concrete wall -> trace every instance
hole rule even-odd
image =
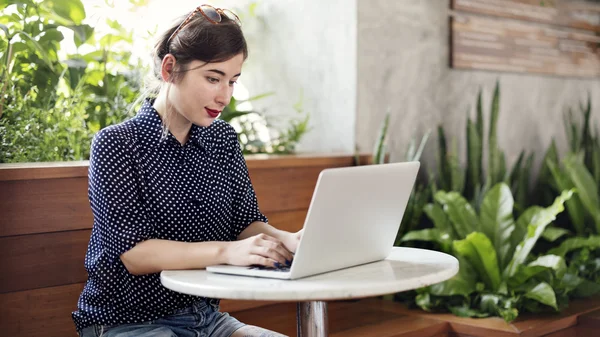
[[[356,52],[356,0],[301,0],[264,0],[259,2],[256,8],[256,17],[244,21],[244,30],[250,46],[250,55],[244,70],[242,81],[252,95],[271,91],[275,92],[275,96],[255,102],[253,106],[259,109],[264,108],[266,116],[273,118],[273,122],[286,124],[288,117],[298,118],[299,116],[292,107],[301,97],[304,111],[310,113],[310,124],[311,130],[303,139],[298,150],[316,152],[341,152],[352,153],[355,142],[355,129],[357,77]]]
[[[391,107],[390,144],[393,162],[401,160],[411,136],[420,137],[427,128],[436,128],[438,124],[443,123],[447,132],[456,138],[459,146],[463,149],[467,110],[473,117],[478,89],[484,88],[484,112],[489,117],[489,105],[495,81],[499,80],[501,88],[500,113],[498,129],[499,145],[505,150],[509,165],[515,160],[522,149],[535,151],[538,164],[551,140],[555,136],[561,150],[567,149],[562,119],[563,111],[570,106],[575,107],[587,96],[587,92],[591,92],[594,118],[600,128],[600,80],[587,80],[570,78],[449,69],[449,1],[427,0],[358,0],[358,57],[356,139],[361,148],[371,150],[387,107]],[[430,138],[423,158],[429,169],[433,169],[433,158],[437,148],[435,138]]]

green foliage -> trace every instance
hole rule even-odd
[[[0,101],[0,141],[1,162],[18,162],[80,160],[88,158],[90,140],[95,132],[108,125],[120,122],[129,117],[129,105],[137,97],[141,68],[128,63],[130,53],[114,48],[118,41],[131,42],[131,32],[127,32],[116,22],[109,22],[114,32],[100,37],[95,36],[93,28],[82,23],[86,15],[80,0],[58,1],[41,1],[27,0],[10,2],[6,9],[14,13],[0,17],[6,40],[1,41],[6,47],[0,57],[2,61],[2,81]],[[60,49],[64,36],[60,31],[65,29],[72,30],[77,51],[59,60]],[[86,54],[79,54],[79,47],[85,46],[96,51]]]
[[[138,107],[131,106],[139,97],[142,74],[149,71],[139,62],[132,62],[129,46],[133,43],[133,34],[111,18],[106,20],[109,31],[100,36],[95,33],[95,28],[82,23],[87,16],[81,0],[19,0],[0,4],[4,14],[0,16],[0,112],[0,162],[56,161],[85,159],[89,158],[89,140],[100,129],[133,117]],[[308,130],[308,114],[293,120],[281,131],[276,130],[278,137],[264,145],[256,136],[256,122],[269,129],[263,116],[255,111],[238,111],[237,105],[242,103],[233,99],[220,116],[228,122],[234,121],[241,125],[238,134],[245,153],[292,153],[300,140]],[[71,29],[76,51],[60,58],[65,52],[60,49],[65,37],[62,32]],[[147,0],[129,0],[134,6],[145,6]],[[271,94],[265,94],[248,100],[258,99]],[[113,6],[114,2],[107,1],[106,6]],[[244,119],[255,114],[258,118]],[[84,54],[81,50],[93,50]]]
[[[51,106],[47,108],[41,108],[34,105],[35,99],[28,97],[22,97],[19,91],[14,91],[15,95],[5,106],[4,117],[0,119],[0,162],[48,161],[79,160],[87,159],[91,142],[91,134],[86,126],[86,113],[85,108],[87,103],[80,94],[69,97],[61,97]],[[35,88],[25,95],[36,96]]]
[[[466,149],[467,159],[465,168],[461,167],[457,147],[449,148],[445,131],[442,126],[438,126],[438,171],[436,175],[436,183],[443,191],[454,191],[465,196],[476,210],[480,209],[484,194],[494,185],[501,182],[507,182],[515,198],[515,208],[518,212],[522,211],[531,204],[530,197],[529,184],[533,162],[533,154],[528,155],[523,151],[512,168],[508,171],[504,152],[499,148],[497,138],[497,125],[499,117],[500,88],[498,81],[493,92],[490,110],[490,118],[487,137],[484,133],[484,119],[482,91],[478,92],[476,108],[476,117],[474,121],[467,117],[466,132]],[[487,144],[487,167],[484,166],[484,149]]]
[[[456,256],[460,264],[459,273],[450,280],[405,294],[396,294],[395,298],[407,300],[427,311],[449,311],[456,315],[467,317],[499,316],[508,321],[516,319],[521,312],[557,311],[567,306],[569,298],[584,297],[600,293],[600,203],[599,187],[600,147],[598,143],[598,131],[591,133],[591,102],[581,106],[581,123],[570,112],[564,117],[571,153],[559,159],[556,143],[552,142],[545,154],[533,195],[529,192],[534,155],[522,151],[511,170],[507,170],[504,153],[498,148],[496,127],[498,119],[500,90],[496,84],[490,110],[489,134],[484,136],[482,94],[478,95],[475,121],[467,117],[466,134],[466,168],[461,167],[455,143],[450,146],[443,127],[438,127],[438,165],[435,179],[429,184],[434,200],[423,208],[434,228],[412,229],[397,239],[397,243],[433,248]],[[484,148],[487,148],[487,167],[484,166]],[[551,205],[546,208],[536,205]]]
[[[492,187],[483,197],[481,209],[478,215],[465,198],[456,192],[438,191],[435,196],[436,203],[427,205],[426,212],[434,224],[434,228],[408,232],[401,241],[421,240],[431,242],[444,252],[452,254],[459,259],[460,266],[459,273],[447,281],[418,290],[418,294],[414,300],[417,305],[426,311],[446,310],[460,316],[471,317],[501,316],[507,321],[515,320],[521,312],[556,311],[568,304],[569,296],[575,296],[584,285],[587,290],[593,288],[582,278],[584,274],[575,267],[567,268],[564,256],[549,254],[534,258],[531,253],[534,246],[550,223],[564,210],[564,203],[572,198],[573,191],[564,191],[551,206],[544,208],[535,206],[527,209],[516,222],[513,218],[513,196],[507,184],[502,182]],[[587,275],[597,276],[596,259],[581,258],[580,264],[585,264]],[[584,244],[587,248],[600,244],[600,238]]]
[[[547,152],[542,168],[540,183],[544,185],[538,189],[550,193],[560,189],[575,188],[578,192],[576,196],[566,204],[570,221],[563,225],[576,234],[582,236],[593,234],[600,234],[600,133],[596,127],[595,136],[591,131],[591,98],[586,105],[581,104],[582,121],[581,125],[576,121],[571,109],[565,115],[565,128],[569,143],[570,151],[561,161],[557,157],[554,142]]]
[[[287,127],[281,129],[277,129],[270,127],[268,121],[262,113],[252,110],[238,110],[238,105],[267,97],[273,93],[266,93],[238,102],[233,96],[230,103],[224,110],[219,118],[229,122],[233,121],[234,126],[238,132],[238,137],[244,154],[266,153],[275,154],[290,154],[296,152],[296,147],[300,140],[310,129],[308,125],[310,115],[304,112],[302,104],[302,97],[293,107],[298,115],[303,115],[302,117],[289,120]],[[269,135],[268,140],[264,141],[260,139],[258,132],[261,129],[266,132],[273,131],[274,135]]]

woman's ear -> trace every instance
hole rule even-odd
[[[161,76],[164,82],[169,83],[173,81],[173,75],[176,63],[176,61],[175,57],[171,54],[168,54],[163,57],[161,65]]]

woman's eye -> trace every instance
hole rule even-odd
[[[219,82],[219,79],[217,78],[211,77],[207,77],[207,81],[208,79],[209,83],[211,83],[215,84]]]
[[[233,86],[238,82],[234,81],[230,81],[229,84],[231,86]]]

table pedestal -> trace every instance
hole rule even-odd
[[[327,302],[323,301],[311,301],[309,302],[299,302],[297,305],[297,337],[328,337],[328,325]]]

